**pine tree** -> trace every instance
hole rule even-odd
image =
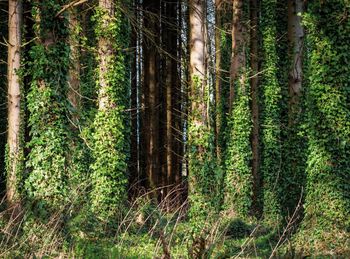
[[[147,0],[143,2],[144,14],[144,25],[145,31],[143,35],[143,52],[144,58],[143,77],[143,95],[144,105],[142,127],[143,127],[144,155],[144,163],[145,170],[148,180],[148,186],[152,191],[153,198],[158,197],[159,193],[155,192],[155,189],[161,184],[160,163],[160,158],[159,153],[160,149],[159,128],[159,118],[160,114],[159,109],[160,100],[159,77],[157,73],[159,70],[159,56],[157,53],[157,43],[159,43],[159,39],[157,36],[159,33],[159,21],[160,1],[155,1]]]

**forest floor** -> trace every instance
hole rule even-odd
[[[289,240],[281,238],[283,231],[269,228],[257,222],[250,222],[236,218],[229,220],[224,220],[218,216],[213,220],[208,218],[208,222],[212,222],[195,238],[192,224],[186,217],[176,213],[164,213],[157,208],[143,207],[142,212],[138,211],[129,212],[118,227],[102,225],[96,226],[84,213],[68,219],[66,214],[63,225],[62,218],[54,217],[47,221],[39,223],[36,217],[24,216],[22,221],[12,225],[3,218],[0,218],[0,258],[101,258],[268,258],[273,254],[286,253],[281,251],[280,247],[287,247]]]

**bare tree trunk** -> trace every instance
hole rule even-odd
[[[167,17],[167,13],[168,1],[161,1],[160,10],[159,9],[160,17],[160,30],[157,45],[160,46],[161,50],[159,54],[159,68],[157,69],[160,73],[160,80],[159,95],[160,105],[159,118],[160,122],[159,127],[159,151],[160,167],[161,167],[160,174],[161,172],[159,186],[161,189],[159,200],[161,202],[164,209],[167,209],[168,205],[168,199],[165,199],[167,196],[168,187],[166,187],[168,184],[167,169],[168,165],[167,158],[168,153],[167,144],[168,140],[167,131],[168,127],[167,123],[167,104],[168,106],[167,93],[169,84],[169,80],[170,74],[168,70],[169,69],[168,62],[168,31],[169,29]]]
[[[177,122],[176,109],[178,106],[180,90],[178,84],[178,69],[177,65],[178,59],[178,50],[177,41],[178,37],[177,10],[177,0],[171,0],[165,4],[165,21],[163,30],[164,36],[164,48],[166,52],[165,67],[165,91],[166,113],[166,144],[165,142],[166,150],[166,183],[167,187],[166,194],[171,201],[175,195],[170,195],[171,192],[176,183],[176,174],[179,174],[179,166],[177,166],[178,159],[177,158],[177,148],[178,144],[176,140],[177,134],[177,130],[179,130],[179,123]],[[170,205],[168,204],[168,210]]]
[[[18,73],[21,66],[21,45],[22,41],[21,37],[22,15],[22,0],[9,0],[9,29],[8,52],[8,135],[7,139],[8,147],[8,155],[7,180],[7,202],[10,207],[15,206],[19,208],[20,200],[18,189],[18,181],[19,167],[21,152],[20,142],[21,128],[21,100],[20,79]]]
[[[159,31],[159,27],[157,19],[157,6],[159,9],[159,1],[144,0],[144,25],[147,30],[144,34],[144,80],[145,107],[144,134],[145,142],[146,172],[151,190],[159,186],[159,172],[160,168],[159,161],[159,141],[158,137],[159,129],[159,86],[157,78],[157,50],[155,44]]]
[[[190,42],[190,62],[189,66],[190,78],[190,96],[191,106],[189,111],[193,126],[197,130],[207,127],[208,120],[207,105],[205,97],[206,93],[206,74],[207,76],[206,61],[207,56],[206,47],[205,5],[204,1],[195,0],[191,0],[189,8],[190,32],[189,38]],[[205,148],[205,144],[199,144],[197,147],[199,157],[206,152]],[[196,143],[201,136],[193,136],[192,142]]]
[[[78,117],[80,106],[80,58],[79,37],[77,29],[79,25],[78,13],[77,8],[74,7],[69,9],[69,23],[70,37],[69,35],[70,52],[71,66],[69,70],[68,85],[68,99],[73,108],[73,114],[72,118],[75,123],[78,119]]]
[[[173,133],[172,129],[173,123],[172,104],[173,106],[172,100],[173,88],[173,84],[172,75],[174,72],[170,58],[171,57],[167,57],[166,62],[166,71],[167,75],[166,80],[166,96],[165,94],[166,100],[166,174],[167,182],[166,180],[167,188],[167,194],[169,194],[171,190],[171,186],[174,182],[172,178],[173,172],[173,154],[172,156],[173,148]],[[169,34],[167,38],[170,38]],[[166,43],[170,43],[169,41]]]
[[[206,39],[205,34],[206,30],[204,21],[205,17],[204,9],[205,9],[203,1],[195,0],[190,0],[190,69],[191,91],[191,95],[194,96],[204,97],[204,87],[206,83]],[[207,120],[206,111],[206,103],[200,103],[192,102],[192,111],[199,110],[202,116],[202,120],[195,122],[202,125],[206,124]],[[195,85],[199,83],[201,87]],[[196,92],[196,88],[198,88],[198,92]]]
[[[103,37],[99,37],[98,42],[98,49],[99,63],[98,70],[100,91],[99,96],[99,110],[104,110],[109,109],[111,104],[110,102],[108,93],[106,92],[109,87],[109,79],[107,73],[107,67],[109,67],[111,58],[114,56],[114,51],[113,44],[107,38]],[[104,10],[108,13],[108,17],[114,17],[115,13],[115,8],[113,0],[99,0],[99,7]],[[108,28],[108,18],[103,23],[103,27]]]
[[[250,61],[251,63],[252,77],[250,82],[251,86],[251,103],[253,127],[252,130],[252,164],[253,186],[253,210],[258,214],[258,195],[260,187],[259,162],[259,119],[258,80],[258,20],[258,0],[250,0],[250,18],[251,22],[250,35],[250,48],[251,56]]]
[[[222,24],[221,20],[222,10],[222,0],[216,0],[215,3],[216,10],[215,17],[215,51],[215,95],[216,115],[215,119],[216,131],[215,137],[216,147],[216,155],[220,162],[221,158],[220,136],[222,122],[221,103],[221,94],[222,96],[221,89],[221,54],[222,56],[221,49],[221,36]]]
[[[242,50],[244,43],[244,35],[243,37],[244,30],[242,22],[243,10],[242,11],[243,5],[243,0],[233,0],[233,10],[232,33],[232,54],[231,58],[230,77],[230,83],[229,106],[229,112],[232,112],[232,106],[234,98],[234,90],[235,86],[234,85],[235,81],[240,72],[240,70],[245,62],[245,54]]]
[[[146,34],[147,17],[146,16],[146,1],[140,1],[140,8],[142,8],[142,12],[140,12],[139,24],[142,29],[142,34],[140,35],[139,56],[139,62],[138,66],[140,78],[140,90],[139,94],[140,102],[140,151],[140,173],[142,180],[143,191],[146,191],[149,187],[149,183],[146,169],[147,161],[147,144],[149,123],[148,120],[148,90],[145,83],[147,78],[145,70],[146,70],[146,64],[148,64],[148,48],[147,50],[148,40]]]
[[[178,71],[175,86],[176,94],[173,95],[174,111],[174,121],[175,133],[174,140],[175,144],[174,167],[176,193],[175,202],[176,202],[175,206],[177,207],[182,204],[182,193],[181,189],[182,175],[182,162],[184,154],[183,133],[184,133],[183,124],[184,119],[183,118],[185,112],[183,108],[186,101],[183,94],[182,89],[182,85],[181,81],[182,77],[182,37],[181,33],[182,27],[182,1],[177,1],[177,23],[176,40],[178,43],[176,48],[177,50],[177,60],[173,60],[174,65]]]
[[[304,32],[303,28],[301,24],[301,18],[297,13],[302,13],[303,9],[303,0],[288,0],[288,36],[290,47],[290,52],[292,56],[292,63],[289,74],[289,93],[290,97],[289,102],[289,118],[288,122],[289,126],[293,125],[296,122],[294,121],[301,109],[299,105],[299,101],[302,88],[302,66],[303,44]]]
[[[131,185],[131,197],[137,194],[138,187],[140,186],[140,180],[138,168],[138,106],[137,98],[138,90],[137,92],[138,84],[138,77],[137,79],[138,71],[137,65],[138,57],[138,32],[134,24],[131,37],[131,47],[135,50],[132,54],[131,61],[131,111],[130,115],[131,123],[131,132],[130,149],[131,153],[130,162],[129,168],[130,172],[129,184]],[[133,3],[135,21],[138,22],[137,1],[138,0],[134,0]]]

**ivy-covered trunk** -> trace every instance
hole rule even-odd
[[[92,191],[91,195],[92,203],[92,210],[99,219],[106,220],[117,213],[121,213],[127,197],[127,172],[126,127],[126,111],[128,96],[128,83],[126,80],[126,68],[125,64],[126,60],[125,54],[122,52],[125,36],[128,31],[123,31],[121,8],[121,1],[105,0],[100,0],[99,4],[96,8],[96,14],[94,18],[96,23],[95,32],[98,39],[98,60],[97,77],[98,101],[98,111],[95,117],[93,125],[93,155],[95,160],[92,166]]]
[[[222,151],[221,143],[222,125],[222,119],[223,115],[222,110],[222,72],[221,74],[222,66],[221,58],[222,56],[221,47],[222,43],[221,42],[223,26],[222,27],[223,4],[224,1],[220,0],[215,0],[215,25],[216,23],[215,32],[215,103],[216,107],[215,124],[215,135],[216,155],[219,162],[221,161]]]
[[[350,41],[350,20],[349,16],[350,8],[349,1],[333,0],[331,1],[314,1],[309,3],[307,11],[303,18],[307,33],[307,47],[310,51],[307,57],[308,68],[305,75],[306,83],[306,97],[308,144],[305,208],[305,213],[301,228],[296,238],[297,247],[307,253],[317,255],[345,253],[342,247],[348,247],[350,236],[350,159],[350,110],[349,106],[350,94],[350,68],[349,64],[350,56],[350,44],[342,44]]]
[[[278,80],[278,59],[276,47],[277,35],[277,22],[276,18],[277,6],[277,0],[262,0],[261,5],[261,15],[260,26],[262,38],[262,47],[263,55],[261,83],[261,100],[262,104],[261,119],[261,143],[262,147],[261,154],[261,172],[263,176],[263,215],[265,221],[274,225],[278,225],[281,220],[280,191],[281,167],[282,163],[281,154],[281,87]]]
[[[304,196],[306,153],[306,137],[301,134],[303,130],[303,125],[305,117],[305,103],[303,75],[304,63],[304,29],[302,25],[302,17],[304,9],[304,4],[302,0],[288,0],[288,41],[289,63],[288,90],[288,116],[285,121],[286,125],[286,138],[283,144],[283,173],[282,177],[283,181],[283,188],[285,191],[281,198],[284,210],[283,212],[284,216],[290,217],[297,208],[298,216],[302,212],[301,207]]]
[[[252,203],[252,188],[253,180],[251,170],[251,156],[252,156],[250,139],[251,133],[251,113],[249,105],[250,93],[249,78],[249,72],[247,64],[246,52],[249,42],[248,31],[246,25],[247,6],[244,1],[234,0],[233,5],[232,36],[232,48],[230,74],[229,117],[229,123],[227,129],[227,146],[225,164],[226,164],[225,187],[224,208],[230,216],[236,216],[247,217],[251,209]]]
[[[189,3],[189,13],[190,29],[189,33],[190,49],[190,62],[189,66],[190,78],[190,83],[188,125],[188,143],[189,189],[190,215],[197,228],[202,228],[208,214],[212,210],[211,203],[213,194],[211,189],[213,178],[213,174],[210,151],[211,133],[209,126],[208,101],[209,95],[207,81],[207,59],[206,44],[207,38],[205,26],[206,20],[206,3],[203,1],[191,0]]]
[[[29,72],[32,78],[30,85],[30,89],[27,97],[29,113],[29,117],[30,135],[31,139],[28,145],[30,152],[26,163],[29,174],[26,180],[26,188],[29,200],[36,204],[39,212],[47,213],[47,209],[57,209],[62,207],[67,196],[68,165],[67,164],[67,141],[69,134],[66,105],[67,77],[69,62],[69,48],[67,42],[68,31],[67,28],[67,22],[64,16],[56,16],[64,1],[54,0],[46,0],[44,1],[32,1],[32,14],[35,21],[34,28],[36,39],[34,46],[30,49],[30,61],[28,65]]]
[[[252,124],[251,146],[252,148],[252,172],[253,182],[252,211],[255,216],[259,217],[261,210],[260,198],[261,188],[260,162],[260,129],[259,120],[260,116],[259,95],[259,74],[259,42],[258,25],[259,9],[258,0],[250,0],[250,20],[251,24],[250,29],[250,53],[251,75],[250,83],[251,91],[251,102]]]

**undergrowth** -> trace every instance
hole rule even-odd
[[[28,210],[23,211],[15,218],[10,215],[11,209],[5,210],[5,203],[1,202],[0,225],[0,258],[130,258],[269,258],[286,257],[290,258],[302,256],[302,251],[295,251],[289,238],[292,231],[293,218],[282,228],[263,225],[263,221],[251,219],[229,218],[224,215],[209,215],[209,217],[217,217],[213,224],[211,229],[203,234],[200,239],[196,239],[192,231],[191,222],[187,216],[187,202],[170,212],[162,209],[162,204],[155,206],[145,195],[139,198],[130,205],[131,208],[117,224],[112,226],[100,222],[93,217],[93,213],[89,213],[89,208],[81,207],[72,213],[73,205],[68,206],[46,219],[40,219]]]

